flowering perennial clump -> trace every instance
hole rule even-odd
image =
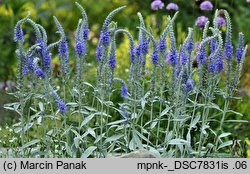
[[[202,157],[215,156],[215,153],[224,152],[226,148],[233,144],[230,138],[231,132],[225,132],[227,122],[238,122],[242,120],[228,120],[228,113],[242,115],[230,109],[230,102],[236,99],[236,94],[246,50],[243,33],[239,33],[238,45],[234,47],[232,41],[232,29],[230,15],[224,10],[226,21],[216,13],[212,26],[206,17],[202,16],[197,19],[196,24],[203,32],[201,37],[196,37],[196,31],[188,27],[188,34],[183,43],[178,43],[175,34],[174,25],[178,12],[172,17],[168,17],[167,25],[159,37],[154,36],[152,30],[148,30],[141,13],[138,13],[139,20],[138,29],[138,40],[134,39],[132,34],[112,21],[115,14],[123,10],[125,6],[116,9],[109,14],[102,25],[96,50],[96,78],[90,78],[93,83],[87,82],[86,78],[88,50],[89,28],[87,15],[81,4],[75,3],[82,15],[78,22],[75,37],[75,56],[69,56],[69,41],[59,21],[55,16],[54,21],[60,37],[56,42],[49,44],[45,29],[31,19],[29,15],[17,23],[14,29],[14,41],[18,43],[16,53],[18,58],[17,89],[15,96],[19,98],[19,102],[4,105],[7,109],[16,110],[21,117],[20,123],[13,125],[15,132],[22,139],[11,152],[17,156],[42,157],[106,157],[116,153],[125,153],[139,149],[147,149],[159,157]],[[130,60],[129,77],[117,77],[118,62],[117,45],[116,39],[120,33],[124,34],[129,39],[129,57],[124,56],[121,58]],[[36,34],[35,43],[26,50],[23,29],[27,23],[31,24]],[[53,74],[52,63],[53,51],[56,47],[60,61],[60,70],[58,74]],[[156,0],[151,3],[152,10],[162,9],[164,5],[162,1]],[[199,8],[203,10],[211,10],[214,6],[208,1],[204,1]],[[168,4],[167,9],[178,10],[178,6],[174,4]],[[217,103],[217,98],[225,102],[222,106]],[[226,27],[225,39],[223,33],[222,26]],[[36,131],[41,133],[33,135]]]

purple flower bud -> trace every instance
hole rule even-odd
[[[159,62],[159,54],[157,50],[154,50],[151,57],[151,61],[152,63],[157,65]]]
[[[232,59],[233,57],[233,46],[231,42],[226,42],[225,45],[225,53],[224,53],[226,58],[228,59]]]
[[[151,4],[151,9],[154,10],[162,9],[164,7],[164,3],[160,0],[154,0]]]
[[[125,85],[127,84],[123,84],[121,88],[121,97],[124,97],[122,98],[127,99],[128,95],[128,87]]]
[[[135,52],[138,57],[141,57],[142,55],[142,50],[140,45],[137,45],[135,48]]]
[[[29,73],[29,68],[28,70],[27,66],[23,66],[22,69],[22,75],[25,76]]]
[[[37,43],[39,43],[39,49],[38,51],[39,53],[42,57],[42,67],[45,72],[49,71],[52,67],[52,60],[50,52],[47,48],[47,46],[42,40],[38,40]]]
[[[57,91],[54,91],[51,87],[51,91],[54,98],[57,104],[59,112],[62,114],[66,114],[67,110],[67,106],[66,105],[56,92]]]
[[[178,64],[178,55],[177,51],[173,50],[171,50],[169,54],[169,61],[172,66],[174,66]]]
[[[101,32],[100,40],[100,44],[101,43],[105,45],[109,45],[110,43],[110,33],[108,32]]]
[[[218,73],[222,71],[224,68],[224,59],[222,57],[218,56],[216,60],[216,65],[217,71]]]
[[[194,87],[194,80],[192,79],[188,79],[186,83],[185,90],[186,92],[190,92]]]
[[[174,3],[169,3],[166,8],[168,10],[173,10],[177,11],[178,9],[178,5]]]
[[[208,71],[212,73],[216,73],[217,72],[217,68],[216,63],[215,61],[211,61],[209,64]]]
[[[42,41],[37,41],[38,44],[39,42],[39,49],[38,50],[39,54],[43,55],[46,51],[46,47],[45,43],[41,40]]]
[[[214,52],[216,50],[217,44],[216,40],[214,39],[213,38],[210,42],[210,48],[211,52]]]
[[[18,26],[14,28],[14,41],[17,42],[19,41],[24,42],[24,36],[22,28],[19,26]]]
[[[236,48],[236,58],[237,62],[240,62],[241,61],[244,50],[243,48]]]
[[[197,18],[195,25],[199,27],[200,29],[204,28],[206,23],[208,22],[208,18],[204,16],[201,16]]]
[[[67,110],[67,107],[65,103],[60,99],[56,101],[58,102],[57,103],[59,111],[61,114],[66,114]]]
[[[45,71],[49,71],[52,67],[52,60],[51,56],[49,52],[47,52],[43,54],[43,68]]]
[[[206,50],[204,48],[200,48],[202,49],[199,49],[197,53],[197,57],[198,65],[205,64],[206,64]]]
[[[238,44],[237,48],[236,49],[236,58],[237,62],[241,62],[244,50],[244,37],[243,33],[239,33]]]
[[[220,27],[226,26],[226,22],[224,18],[219,16],[219,17],[216,18],[217,25]]]
[[[186,48],[189,52],[192,52],[194,48],[194,44],[193,40],[188,42],[187,41]]]
[[[149,42],[147,41],[143,41],[141,45],[142,46],[142,50],[143,54],[148,54],[149,44]]]
[[[83,30],[83,38],[84,40],[88,40],[89,30],[88,26],[85,26]]]
[[[77,40],[75,48],[75,51],[77,56],[81,56],[85,54],[86,50],[86,46],[82,41],[78,40]]]
[[[62,41],[61,43],[60,41],[59,48],[59,55],[62,56],[66,56],[64,55],[68,54],[68,45],[67,41]]]
[[[140,44],[136,46],[135,49],[135,54],[137,55],[139,62],[142,62],[140,63],[144,64],[145,60],[143,60],[143,53],[142,48],[142,44]]]
[[[186,49],[185,51],[185,48],[183,48],[180,53],[180,63],[183,65],[187,64],[187,63],[189,59],[189,55]]]
[[[208,11],[213,9],[213,4],[209,1],[205,1],[200,4],[200,9],[203,10],[208,10]]]
[[[38,66],[35,71],[36,76],[42,78],[46,77],[45,76],[45,74],[42,69]]]
[[[28,68],[30,72],[33,72],[34,70],[34,65],[33,60],[34,62],[34,57],[30,57],[28,63]]]
[[[166,40],[164,39],[160,39],[158,42],[158,47],[160,52],[164,51],[165,49],[166,51],[167,45],[166,44]]]
[[[96,52],[96,57],[97,61],[101,62],[102,60],[102,58],[104,50],[103,45],[101,45],[97,47]]]
[[[131,64],[134,64],[135,60],[135,48],[134,47],[132,48],[131,46],[130,51],[130,60]]]
[[[116,56],[112,54],[109,56],[108,62],[109,66],[111,69],[115,69],[116,67]]]

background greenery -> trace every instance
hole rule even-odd
[[[58,40],[59,35],[55,33],[56,28],[53,22],[53,14],[57,17],[62,24],[67,34],[70,45],[70,57],[72,68],[75,61],[74,50],[74,34],[78,20],[81,16],[73,1],[67,0],[0,0],[0,82],[4,82],[8,80],[15,80],[16,61],[15,50],[16,46],[13,41],[13,29],[16,22],[20,19],[26,16],[28,11],[30,11],[32,19],[43,26],[47,31],[50,43]],[[127,5],[127,9],[115,16],[115,20],[118,21],[119,25],[129,30],[136,39],[137,34],[138,18],[136,14],[139,10],[145,18],[147,25],[152,27],[156,35],[160,33],[162,27],[167,16],[174,14],[165,9],[154,11],[150,8],[151,0],[77,0],[85,9],[89,17],[90,31],[91,29],[87,60],[89,67],[88,75],[89,81],[94,80],[91,76],[95,71],[95,47],[98,41],[100,27],[106,16],[112,9],[122,5]],[[234,35],[233,41],[236,47],[237,41],[237,33],[241,31],[245,34],[247,43],[250,43],[250,3],[247,3],[246,0],[212,0],[215,7],[214,9],[224,9],[228,10],[232,18],[233,24]],[[214,12],[205,12],[199,10],[199,5],[203,0],[172,0],[179,5],[180,13],[176,23],[177,42],[182,42],[187,34],[188,27],[193,27],[199,33],[200,31],[194,25],[196,18],[201,15],[205,15],[212,19]],[[250,49],[247,56],[242,79],[241,90],[239,94],[243,96],[242,100],[230,106],[235,110],[243,113],[245,119],[250,120],[250,98],[249,94],[250,84]],[[129,58],[128,53],[129,41],[125,38],[121,38],[117,51],[118,63],[118,68],[116,73],[124,75],[129,73],[125,70],[129,65]],[[15,121],[15,114],[4,111],[2,107],[4,103],[11,102],[12,99],[3,91],[0,94],[0,124],[5,125]],[[242,139],[250,137],[250,128],[249,124],[238,124],[229,128],[232,132],[240,131],[241,137],[235,137]],[[58,58],[53,56],[53,65],[55,69],[59,66]],[[25,33],[30,33],[30,26],[25,26]],[[35,38],[29,37],[28,43],[33,43]],[[166,4],[171,0],[161,0]],[[195,40],[199,40],[199,35],[197,35]]]

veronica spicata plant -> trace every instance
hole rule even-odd
[[[179,13],[177,11],[173,17],[167,17],[167,24],[160,36],[154,36],[152,30],[146,26],[142,14],[138,13],[139,20],[137,29],[138,33],[137,41],[128,30],[124,29],[112,20],[115,14],[121,11],[125,6],[117,8],[108,15],[101,28],[99,41],[96,48],[97,73],[96,78],[96,84],[87,83],[86,70],[87,72],[86,59],[88,55],[88,37],[90,29],[86,12],[80,4],[76,3],[81,15],[76,28],[75,41],[75,56],[69,56],[69,40],[63,27],[55,16],[54,19],[59,37],[57,41],[49,44],[46,30],[31,19],[29,14],[25,18],[18,21],[14,29],[14,40],[17,45],[16,55],[18,59],[17,78],[17,88],[14,94],[18,101],[14,103],[6,104],[4,108],[16,111],[20,116],[20,122],[13,124],[14,134],[17,138],[15,145],[5,147],[7,150],[3,156],[15,157],[105,157],[117,154],[127,153],[139,149],[147,149],[157,157],[206,157],[221,156],[221,152],[226,152],[228,156],[235,157],[235,155],[230,153],[230,148],[233,143],[230,133],[226,128],[229,123],[236,122],[246,122],[242,120],[232,120],[229,116],[233,114],[242,115],[230,109],[230,103],[234,100],[238,100],[237,91],[247,47],[245,46],[243,33],[239,33],[237,46],[233,47],[231,19],[228,12],[224,10],[226,21],[218,22],[218,12],[217,10],[211,27],[207,18],[197,19],[196,24],[203,32],[199,47],[195,48],[195,30],[188,28],[188,33],[183,43],[177,43],[173,25]],[[117,77],[116,73],[117,65],[117,39],[120,33],[124,34],[129,40],[129,57],[122,57],[130,60],[129,78]],[[56,77],[51,75],[53,71],[52,60],[52,49],[56,49],[60,60],[60,70]],[[33,45],[27,46],[26,39],[29,35],[24,33],[24,29],[27,24],[32,26],[36,35]],[[154,10],[163,7],[163,3],[156,1],[151,4]],[[209,10],[214,7],[208,2],[201,5],[201,10]],[[227,28],[225,34],[221,31],[222,22]],[[70,62],[75,62],[76,67],[70,66]],[[224,105],[218,105],[220,100],[224,101]]]

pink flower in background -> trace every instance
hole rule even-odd
[[[204,16],[201,16],[197,18],[195,25],[199,27],[200,29],[204,28],[206,23],[208,22],[208,18]]]
[[[217,17],[216,20],[218,26],[221,27],[226,26],[226,22],[224,18],[222,17]]]
[[[209,1],[205,1],[200,4],[200,9],[203,10],[212,10],[213,8],[213,4]]]
[[[174,3],[169,3],[166,8],[168,10],[173,10],[177,11],[178,9],[178,5]]]
[[[154,0],[151,4],[151,9],[154,10],[162,9],[164,7],[164,3],[160,0]]]

